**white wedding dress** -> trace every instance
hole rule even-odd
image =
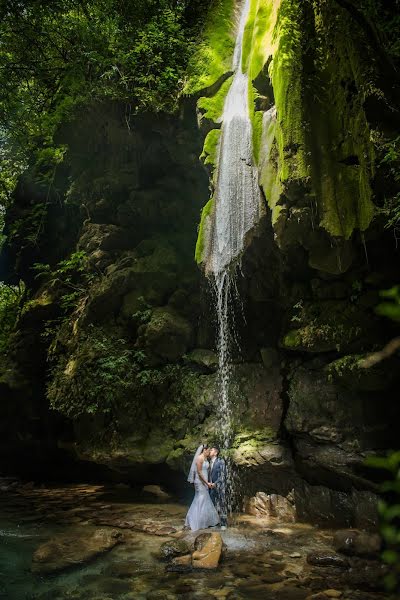
[[[196,471],[194,482],[195,492],[195,496],[187,514],[185,522],[185,526],[189,527],[193,531],[218,525],[220,521],[219,516],[210,497],[209,489],[201,480],[197,472]],[[202,474],[205,480],[208,481],[208,473],[209,463],[204,460],[202,467]]]

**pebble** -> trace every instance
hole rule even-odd
[[[297,552],[293,552],[295,553],[291,553],[290,556],[289,554],[290,558],[301,558],[301,554]]]
[[[326,596],[330,598],[340,598],[343,594],[343,592],[335,589],[326,589],[328,590],[324,590],[323,593]]]

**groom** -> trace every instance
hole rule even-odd
[[[209,481],[212,485],[210,492],[210,496],[220,518],[221,529],[226,529],[227,521],[226,490],[226,466],[224,460],[219,457],[219,447],[215,445],[209,449],[209,460],[210,464],[209,471]]]

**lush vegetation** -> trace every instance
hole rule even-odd
[[[193,48],[193,43],[208,3],[197,0],[57,0],[50,2],[43,0],[4,0],[0,7],[0,159],[2,164],[0,174],[0,204],[6,203],[15,185],[16,178],[38,148],[54,148],[54,133],[61,123],[69,119],[88,102],[115,100],[125,103],[127,124],[131,115],[140,110],[170,111],[175,109],[179,94],[183,86],[185,69]]]
[[[370,457],[367,464],[385,471],[387,476],[387,481],[381,485],[381,489],[383,496],[379,503],[379,510],[381,521],[381,532],[384,542],[384,550],[382,554],[382,559],[388,566],[389,571],[385,577],[385,585],[390,591],[399,590],[400,586],[400,451],[396,451],[389,454],[385,457]]]
[[[19,311],[21,298],[23,291],[23,286],[18,287],[5,285],[0,282],[0,356],[6,351],[8,344],[10,335],[14,327]]]

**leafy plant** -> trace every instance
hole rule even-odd
[[[368,465],[384,470],[390,474],[390,478],[382,484],[381,490],[384,497],[379,501],[378,507],[381,520],[381,534],[383,538],[385,546],[382,556],[383,561],[388,565],[389,571],[385,578],[385,584],[388,590],[393,591],[400,589],[400,451],[396,451],[389,454],[385,457],[369,457],[367,461]]]
[[[400,322],[400,285],[392,288],[388,290],[380,291],[380,296],[386,300],[382,302],[376,307],[377,314],[391,318],[392,320]]]
[[[44,276],[47,280],[49,287],[59,286],[68,290],[60,297],[60,306],[66,314],[75,308],[80,297],[87,292],[88,286],[93,280],[95,275],[89,271],[87,263],[87,256],[85,251],[78,251],[71,254],[69,258],[64,260],[60,261],[55,269],[52,271],[50,265],[41,263],[35,263],[32,268],[36,273],[36,278]]]
[[[74,352],[67,357],[63,355],[53,359],[53,365],[50,370],[50,376],[47,388],[47,394],[51,407],[73,418],[86,414],[111,414],[116,406],[132,400],[133,385],[135,372],[138,368],[137,356],[127,346],[126,339],[118,339],[101,329],[91,326],[86,333],[81,335]]]
[[[7,349],[9,338],[14,327],[19,313],[20,302],[24,289],[22,285],[18,287],[6,285],[0,282],[0,354],[4,353]]]

